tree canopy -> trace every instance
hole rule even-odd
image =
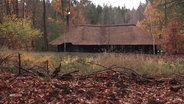
[[[147,31],[151,32],[154,37],[161,42],[162,49],[163,49],[169,54],[179,54],[184,53],[184,35],[183,30],[184,22],[183,24],[184,16],[184,12],[181,11],[183,11],[184,1],[180,0],[153,0],[152,2],[148,1],[144,11],[145,19],[142,20],[137,23],[137,27],[138,26]]]
[[[171,24],[175,21],[177,25],[176,28],[176,32],[173,32],[173,34],[177,34],[176,39],[170,38],[175,41],[179,41],[181,42],[176,42],[178,45],[183,43],[182,36],[183,38],[183,32],[184,22],[183,24],[184,16],[184,0],[146,0],[146,3],[140,3],[138,8],[130,10],[125,7],[114,7],[111,5],[105,5],[101,6],[99,5],[95,5],[92,1],[88,0],[70,0],[71,2],[67,0],[51,0],[53,1],[45,0],[32,0],[0,0],[0,38],[4,38],[8,39],[7,44],[8,47],[17,48],[14,46],[18,46],[19,48],[23,47],[23,43],[25,45],[23,49],[28,46],[25,40],[29,40],[29,46],[36,50],[42,50],[45,48],[45,44],[51,41],[57,37],[67,32],[67,21],[69,24],[70,29],[76,28],[78,26],[82,24],[95,24],[99,25],[116,24],[136,24],[141,28],[151,33],[155,39],[159,41],[163,41],[162,47],[165,51],[173,53],[170,49],[176,49],[175,47],[167,48],[167,46],[177,46],[175,45],[168,45],[173,43],[169,41],[166,41],[169,36],[170,33],[168,29],[172,30],[173,29]],[[183,53],[183,51],[174,51],[174,53]],[[70,11],[70,17],[67,16]],[[44,41],[48,38],[48,42]],[[181,49],[180,47],[176,50]],[[53,48],[49,46],[48,48]],[[44,30],[47,29],[47,31]]]

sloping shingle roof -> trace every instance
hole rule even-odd
[[[49,44],[55,45],[59,45],[65,43],[71,43],[74,45],[152,45],[153,43],[153,39],[150,33],[147,32],[132,24],[127,24],[129,25],[107,25],[103,26],[95,25],[80,25],[78,28],[74,29],[67,33],[58,37],[58,38],[54,40]]]

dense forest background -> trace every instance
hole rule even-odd
[[[70,30],[77,27],[81,24],[97,24],[101,25],[116,24],[135,24],[141,28],[151,33],[156,41],[160,41],[163,50],[170,54],[179,54],[184,53],[184,33],[183,29],[184,25],[183,21],[184,11],[184,0],[147,0],[145,4],[144,3],[140,3],[138,8],[130,10],[125,7],[114,7],[110,5],[106,5],[100,6],[95,4],[89,0],[80,0],[80,2],[76,0],[71,0],[71,4],[68,0],[17,0],[0,0],[0,44],[11,49],[24,50],[31,51],[29,50],[42,51],[55,50],[56,48],[49,45],[49,42],[53,40],[67,31],[67,19],[69,15],[70,21]],[[69,10],[70,12],[70,17],[69,14]]]

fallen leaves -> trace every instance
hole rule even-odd
[[[134,103],[153,104],[158,104],[162,103],[173,104],[173,103],[182,104],[184,103],[184,89],[182,88],[175,92],[174,92],[169,89],[173,86],[172,84],[180,85],[184,84],[184,79],[177,81],[176,79],[172,80],[170,78],[166,78],[163,80],[160,78],[156,79],[148,79],[143,77],[141,78],[130,75],[124,74],[118,71],[113,71],[109,70],[102,73],[97,73],[86,77],[84,76],[73,76],[74,78],[69,80],[65,79],[51,79],[47,80],[43,78],[39,77],[27,76],[15,76],[9,73],[4,73],[0,74],[0,103],[27,103],[44,104],[51,103],[56,104],[63,103],[67,104],[74,103],[86,103],[93,104],[110,103],[119,104],[126,103],[130,104]]]

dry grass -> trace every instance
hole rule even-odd
[[[106,53],[102,53],[93,55],[89,54],[84,54],[76,53],[72,55],[68,54],[57,53],[47,52],[22,52],[6,50],[2,50],[4,51],[1,51],[0,56],[1,57],[5,55],[12,54],[15,56],[8,61],[12,61],[16,62],[18,53],[21,53],[21,57],[23,64],[27,66],[28,65],[32,66],[37,65],[43,65],[44,62],[47,61],[49,62],[49,70],[53,71],[61,62],[62,66],[62,72],[64,73],[69,72],[75,70],[80,70],[81,74],[87,74],[95,71],[98,70],[104,69],[103,67],[99,66],[100,65],[108,67],[115,65],[120,67],[124,67],[132,69],[138,72],[139,74],[144,75],[152,76],[165,75],[180,74],[184,74],[184,59],[183,57],[169,56],[148,55],[138,54],[124,54]],[[88,62],[96,63],[92,64]],[[99,64],[99,65],[97,65],[95,64]]]
[[[117,65],[117,66],[130,68],[135,70],[139,73],[143,75],[150,75],[152,76],[163,75],[182,74],[184,74],[184,60],[182,57],[168,56],[149,55],[137,54],[120,54],[104,53],[94,60],[97,62],[97,63],[106,66]]]

